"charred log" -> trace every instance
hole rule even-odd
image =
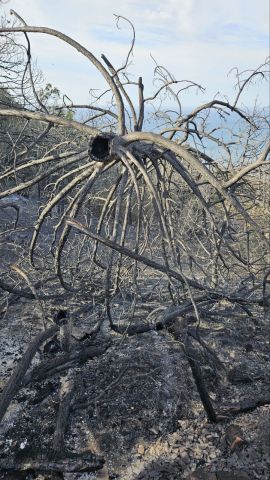
[[[193,350],[190,339],[188,335],[185,347],[186,347],[187,357],[193,376],[200,398],[206,413],[209,421],[213,423],[217,423],[218,419],[214,409],[204,381],[199,364],[196,360],[195,355],[194,348]]]
[[[70,411],[70,407],[73,396],[74,390],[74,383],[71,377],[68,375],[62,378],[59,393],[59,406],[57,416],[56,426],[54,434],[53,443],[53,449],[56,454],[61,452],[63,448],[64,441],[64,437],[67,426]]]
[[[42,332],[35,337],[34,339],[29,345],[19,364],[15,370],[9,381],[3,391],[1,396],[0,403],[0,421],[1,421],[9,405],[18,391],[22,385],[24,380],[24,377],[32,359],[43,342],[52,336],[58,331],[59,327],[55,325],[44,332]]]
[[[93,454],[90,452],[75,453],[71,452],[65,452],[65,455],[56,459],[46,458],[26,458],[21,460],[7,459],[0,459],[0,468],[2,472],[9,471],[18,472],[26,471],[61,472],[67,473],[72,472],[92,472],[103,468],[104,463],[104,459],[100,456]]]
[[[65,353],[51,360],[46,361],[42,362],[31,371],[25,378],[23,384],[25,386],[32,382],[38,381],[49,377],[60,371],[64,370],[73,366],[77,363],[83,363],[87,360],[102,355],[109,348],[110,344],[108,343],[99,347],[97,346],[92,346],[86,347],[78,351],[74,351],[69,353]]]

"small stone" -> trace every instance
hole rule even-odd
[[[179,453],[183,453],[187,451],[186,447],[182,446],[180,446],[179,449]]]
[[[138,447],[137,451],[139,455],[144,455],[145,451],[145,449],[144,445],[140,444]]]
[[[188,462],[189,464],[190,460],[188,453],[187,455],[187,452],[180,452],[180,457],[183,462],[187,464]]]

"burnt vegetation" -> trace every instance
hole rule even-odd
[[[1,313],[2,321],[21,311],[24,318],[21,332],[30,328],[29,344],[24,340],[21,356],[9,379],[5,377],[0,400],[0,419],[9,426],[12,435],[17,427],[22,432],[17,444],[3,447],[0,463],[3,472],[52,472],[56,475],[72,472],[91,472],[100,469],[107,479],[119,456],[129,453],[142,435],[150,444],[157,431],[163,435],[174,430],[178,418],[192,418],[194,406],[189,399],[194,397],[210,423],[229,422],[241,413],[251,411],[270,402],[263,373],[254,368],[266,361],[264,338],[270,313],[270,213],[269,122],[267,110],[255,104],[252,108],[243,105],[242,97],[248,88],[259,88],[269,77],[268,60],[255,70],[233,71],[235,78],[235,97],[229,100],[220,96],[188,111],[183,103],[187,89],[204,89],[193,81],[177,79],[162,65],[154,64],[155,91],[148,95],[142,77],[130,80],[129,65],[135,43],[135,29],[128,19],[117,17],[117,22],[127,22],[131,29],[132,43],[121,67],[114,66],[104,54],[100,60],[84,47],[63,33],[49,28],[30,26],[14,11],[14,25],[3,24],[0,30],[1,77],[0,92],[0,199],[2,264],[0,273]],[[79,105],[48,84],[44,87],[41,74],[34,65],[31,48],[31,35],[48,35],[58,38],[86,57],[99,72],[106,85],[103,92],[90,91],[89,104]],[[79,453],[72,441],[72,429],[83,415],[92,418],[92,426],[99,441],[93,440]],[[230,385],[260,381],[263,388],[257,393],[232,404]],[[238,366],[248,354],[254,356],[251,372],[235,371],[233,351],[246,349]],[[12,402],[25,405],[10,427],[8,417]],[[173,478],[183,467],[179,464],[167,468]],[[108,435],[114,429],[118,432],[118,441]],[[109,461],[114,441],[118,449]],[[130,431],[126,432],[122,421],[129,422]],[[153,459],[145,467],[145,480]],[[33,414],[37,420],[35,428],[31,424]],[[120,404],[123,414],[116,413]]]

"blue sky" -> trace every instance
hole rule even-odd
[[[202,85],[207,91],[202,95],[194,90],[182,96],[183,105],[197,105],[212,99],[219,92],[232,100],[235,93],[233,89],[234,77],[228,74],[231,68],[236,66],[241,70],[256,68],[269,54],[269,0],[170,0],[166,2],[158,0],[118,0],[114,2],[108,0],[5,0],[4,5],[0,6],[1,15],[8,15],[11,8],[18,12],[29,25],[52,27],[66,33],[80,42],[99,58],[103,52],[117,68],[121,66],[129,48],[131,36],[130,28],[124,22],[120,22],[120,30],[116,26],[114,13],[128,17],[134,23],[137,38],[130,68],[131,79],[137,80],[139,76],[143,77],[146,96],[150,96],[155,89],[152,82],[154,63],[151,59],[150,54],[173,74],[176,79],[189,79]],[[105,85],[97,71],[81,56],[59,40],[41,35],[31,34],[32,52],[44,74],[45,80],[55,85],[76,103],[89,101],[89,88],[97,89],[101,92]],[[265,105],[269,102],[267,85],[262,83],[258,89],[251,86],[242,99],[250,106],[256,97],[260,105]],[[131,89],[130,94],[135,99],[136,92]]]

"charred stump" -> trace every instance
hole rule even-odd
[[[89,145],[88,151],[90,158],[98,162],[106,163],[113,159],[115,155],[113,151],[113,143],[112,141],[114,137],[111,135],[97,135],[90,140]]]

